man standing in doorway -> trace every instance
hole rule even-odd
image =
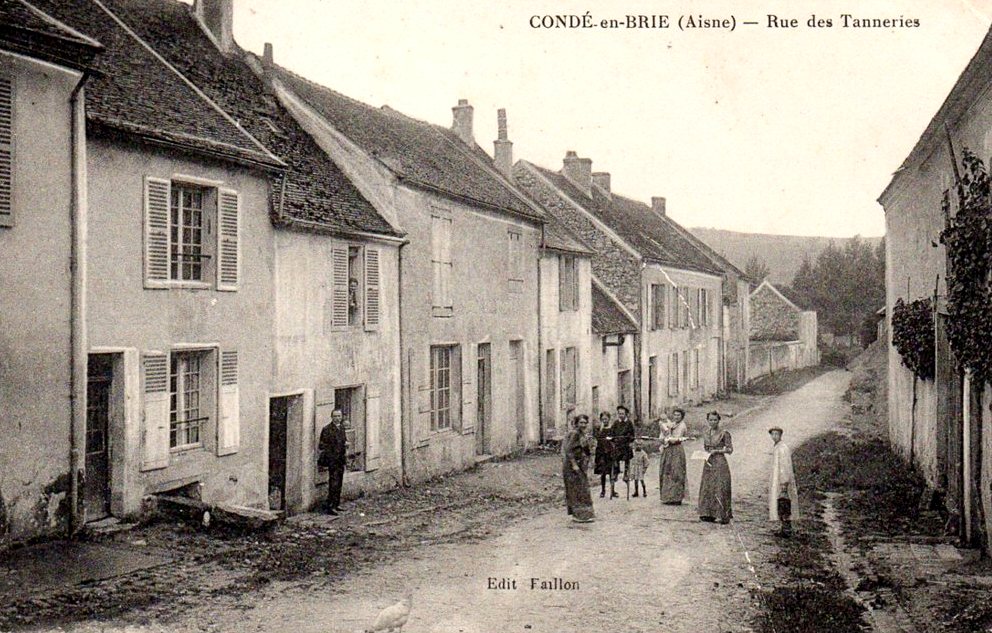
[[[318,447],[319,451],[318,464],[319,466],[328,468],[328,494],[325,508],[328,513],[335,516],[339,515],[341,493],[346,462],[346,455],[348,443],[345,432],[343,412],[339,409],[332,411],[331,422],[321,430]]]

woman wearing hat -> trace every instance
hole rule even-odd
[[[661,500],[662,504],[677,505],[681,504],[685,497],[686,487],[686,457],[682,443],[687,440],[687,428],[684,421],[685,413],[683,409],[677,408],[672,411],[671,419],[664,422],[661,426],[661,433],[662,449],[659,468],[659,483]]]
[[[707,414],[708,429],[703,436],[704,450],[710,454],[704,463],[699,495],[699,516],[702,521],[717,521],[723,524],[729,523],[733,515],[731,504],[732,488],[731,475],[726,456],[733,453],[732,439],[728,431],[719,428],[721,417],[718,412],[713,411]]]

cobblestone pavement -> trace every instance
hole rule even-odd
[[[567,520],[561,502],[506,504],[521,520],[501,522],[483,513],[482,524],[474,524],[471,510],[445,518],[448,534],[468,534],[472,538],[437,538],[432,529],[425,529],[426,544],[405,551],[391,550],[387,540],[378,559],[330,582],[317,576],[284,580],[277,576],[242,593],[223,592],[214,599],[172,600],[156,609],[138,610],[121,619],[77,624],[64,628],[76,631],[285,631],[294,633],[356,631],[367,627],[378,611],[409,591],[413,593],[413,611],[405,631],[466,633],[504,631],[548,632],[589,630],[644,631],[747,631],[754,606],[751,590],[770,574],[769,561],[775,549],[766,518],[765,491],[770,444],[766,429],[774,423],[786,429],[786,440],[794,445],[836,424],[846,411],[841,399],[850,375],[840,371],[827,373],[794,392],[767,401],[766,405],[729,423],[736,449],[730,460],[734,481],[735,522],[729,526],[699,523],[693,509],[701,462],[689,461],[690,503],[679,507],[662,506],[657,499],[657,457],[648,473],[649,497],[608,501],[595,497],[597,522],[580,526]],[[573,589],[531,589],[531,577],[575,583]],[[488,589],[489,578],[516,580],[516,590]],[[554,455],[539,461],[548,477]],[[388,523],[375,529],[389,531]]]

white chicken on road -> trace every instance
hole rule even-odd
[[[366,629],[365,633],[370,633],[387,632],[391,633],[400,632],[407,621],[411,612],[412,602],[412,594],[407,594],[401,601],[382,610],[378,615],[370,628]]]

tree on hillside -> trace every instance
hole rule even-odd
[[[770,273],[770,269],[766,261],[762,258],[755,254],[751,254],[745,265],[745,274],[756,283],[760,283],[766,279]]]
[[[806,259],[798,270],[792,283],[792,288],[798,296],[802,297],[805,304],[818,312],[818,319],[824,328],[838,335],[858,334],[866,318],[877,310],[884,302],[885,291],[884,278],[884,243],[875,248],[857,236],[839,248],[832,242],[820,253],[815,262]]]

